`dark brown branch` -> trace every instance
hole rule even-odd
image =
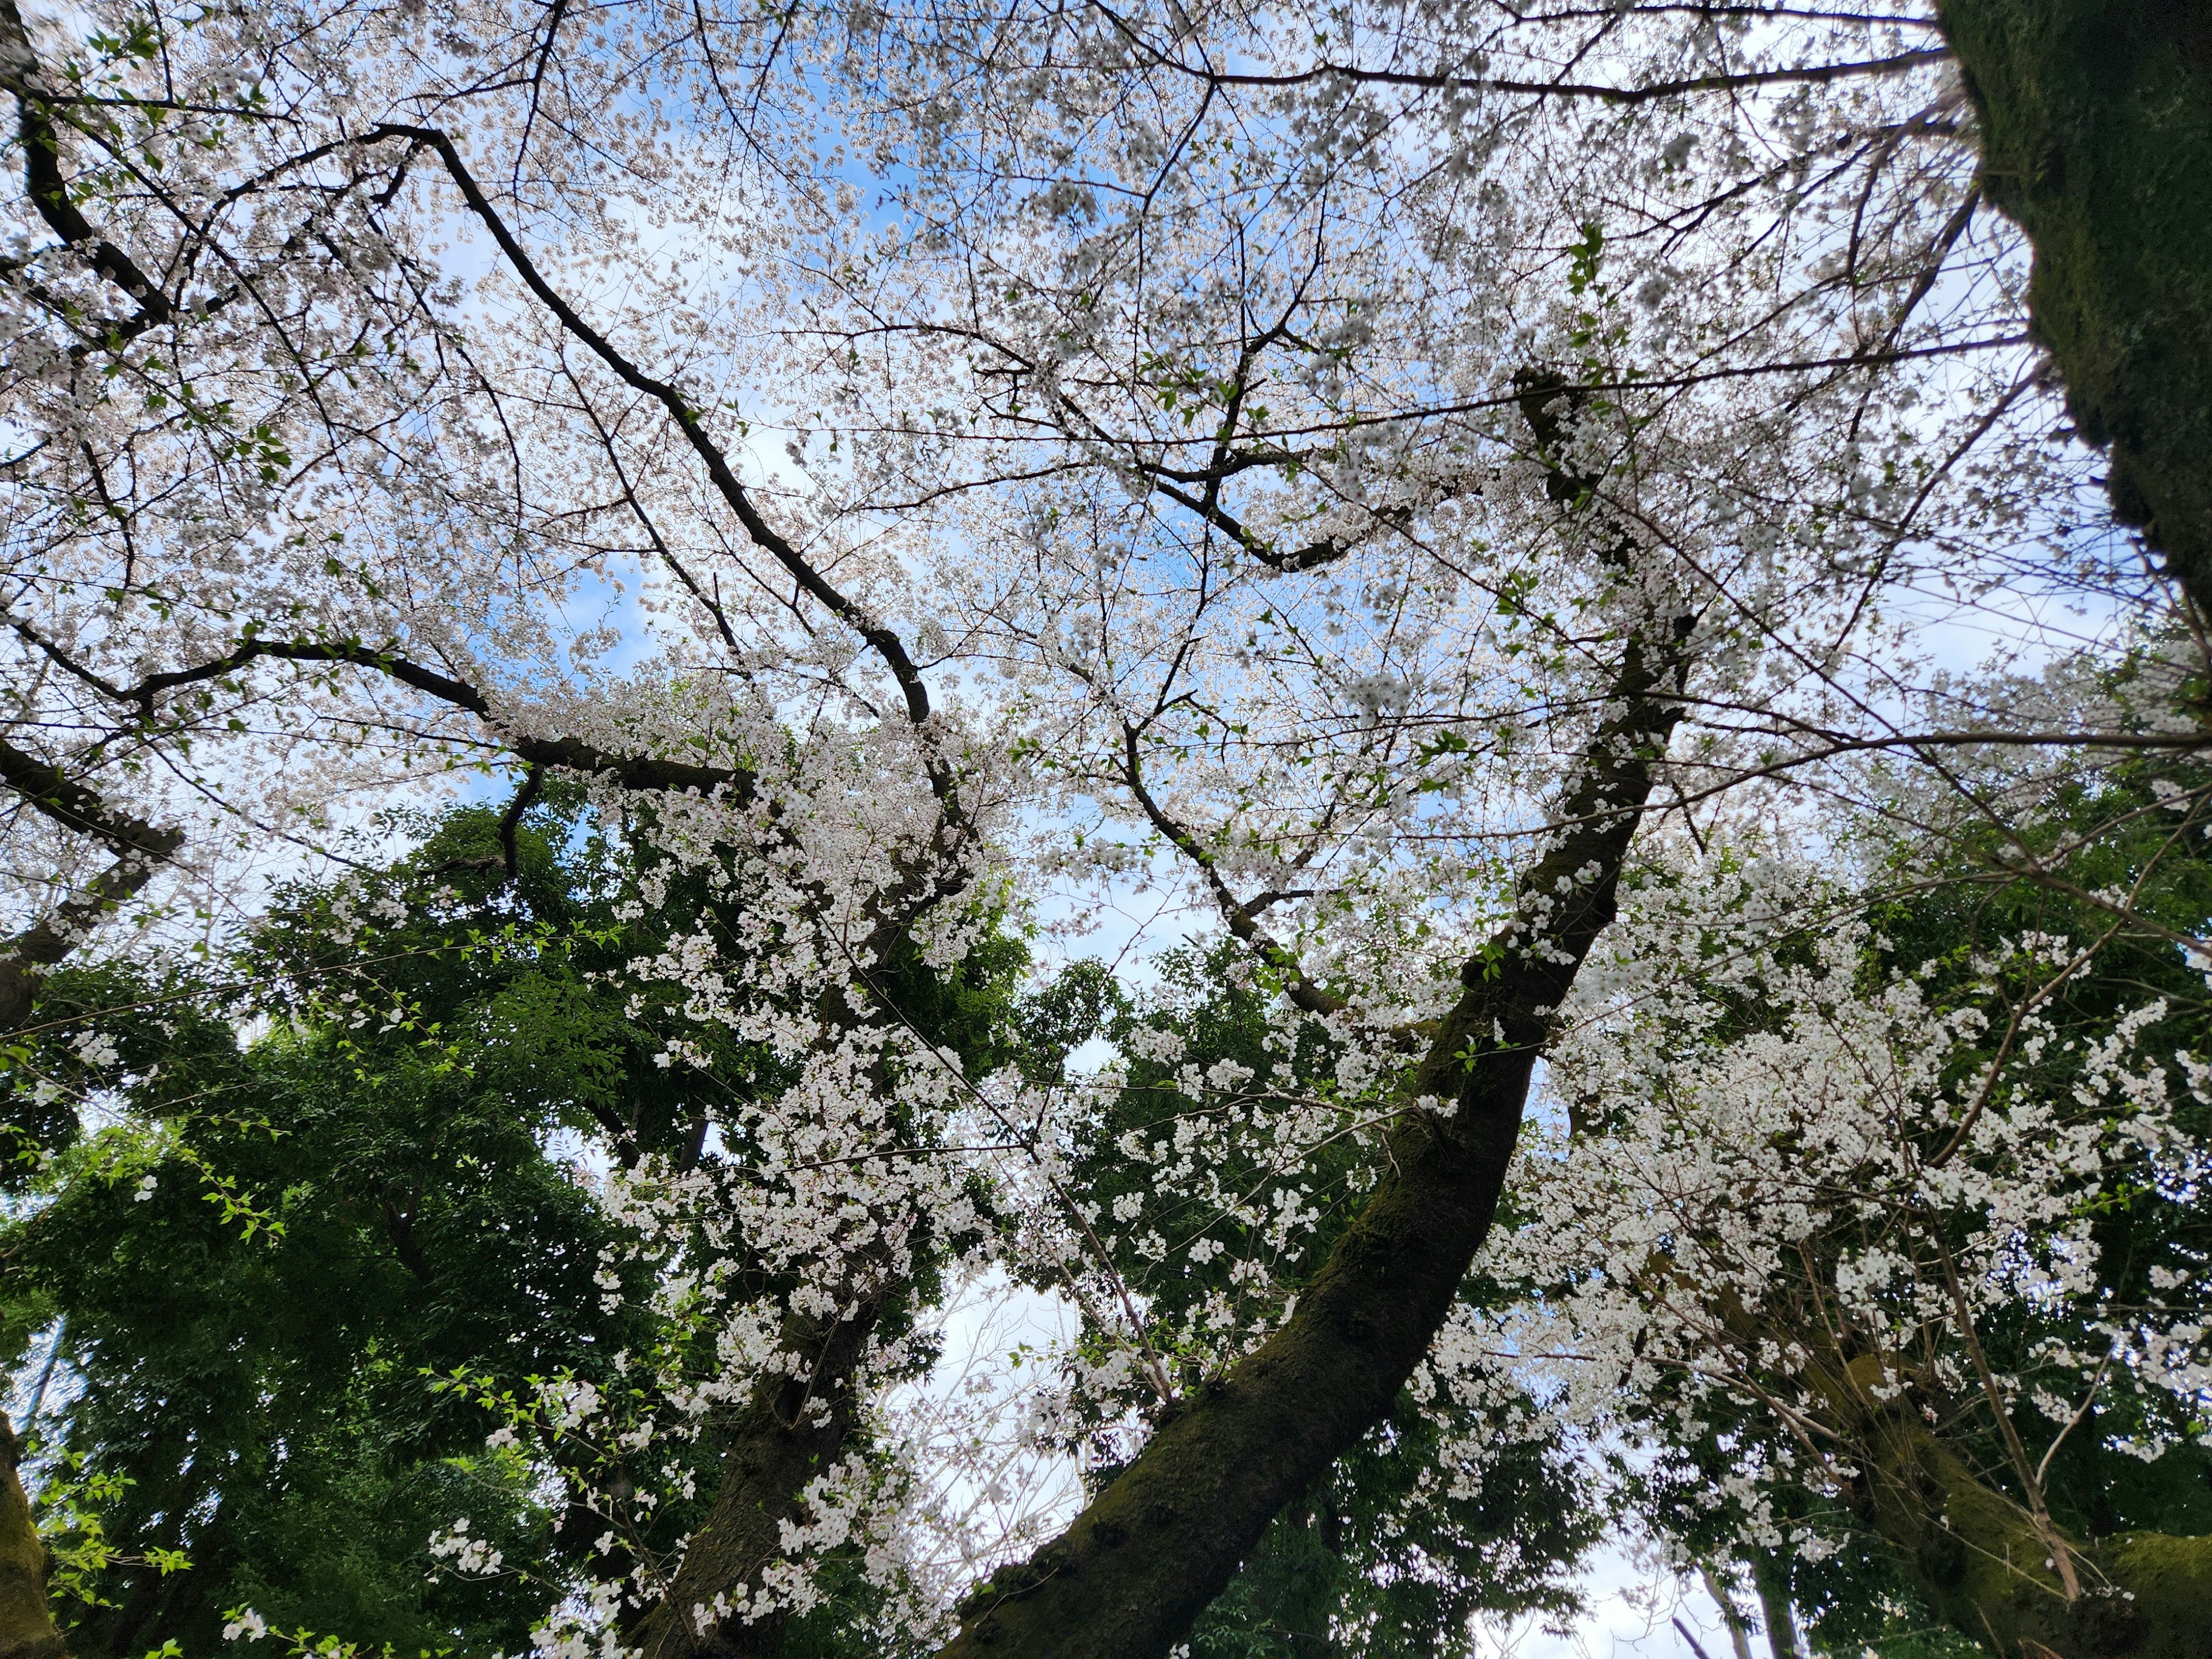
[[[99,274],[136,301],[136,314],[131,319],[102,325],[103,331],[131,335],[168,321],[175,309],[161,285],[117,246],[102,237],[76,205],[60,167],[60,140],[49,103],[37,83],[37,60],[16,0],[0,0],[0,87],[14,95],[19,106],[18,137],[23,150],[26,191],[48,227]]]
[[[1301,71],[1281,74],[1227,71],[1186,63],[1156,47],[1109,8],[1101,8],[1126,41],[1156,64],[1203,81],[1208,86],[1284,88],[1334,80],[1346,84],[1394,86],[1419,90],[1478,91],[1540,97],[1560,97],[1627,106],[1713,92],[1737,92],[1768,86],[1821,84],[1844,79],[1893,75],[1948,60],[1951,53],[1942,47],[1915,50],[1881,58],[1704,76],[1626,88],[1563,81],[1524,81],[1492,76],[1376,70],[1325,62]]]
[[[646,373],[593,327],[547,280],[477,181],[448,136],[434,128],[384,124],[370,131],[368,140],[403,139],[436,153],[469,207],[526,286],[562,325],[623,382],[658,402],[703,463],[712,483],[753,542],[777,560],[807,593],[856,632],[887,665],[902,693],[909,718],[917,726],[929,719],[930,705],[927,687],[896,633],[875,620],[855,601],[837,590],[769,522],[734,472],[722,448],[707,432],[698,410],[677,386]]]
[[[1302,1011],[1323,1016],[1342,1011],[1347,1004],[1313,982],[1293,955],[1258,926],[1258,913],[1285,895],[1270,893],[1249,902],[1237,899],[1220,873],[1216,860],[1190,831],[1167,814],[1144,781],[1139,727],[1124,722],[1123,783],[1152,828],[1196,866],[1231,932],[1282,979],[1285,992]]]
[[[159,696],[180,687],[221,679],[264,659],[351,665],[372,670],[447,705],[475,715],[500,734],[502,745],[533,768],[550,766],[610,777],[627,789],[712,792],[720,788],[739,801],[754,796],[753,775],[744,769],[704,766],[654,757],[616,756],[574,738],[533,738],[505,733],[489,702],[477,687],[400,655],[393,649],[358,641],[281,641],[251,638],[225,656],[182,669],[150,675],[130,686],[117,685],[70,659],[19,621],[13,625],[68,671],[115,701],[136,705],[143,720],[151,720]]]
[[[541,793],[544,770],[538,764],[528,766],[523,783],[502,815],[497,828],[504,870],[509,879],[517,875],[519,860],[516,836],[523,816]]]
[[[1481,91],[1509,94],[1592,100],[1615,106],[1630,106],[1708,93],[1742,91],[1766,86],[1823,84],[1842,79],[1893,75],[1949,60],[1948,50],[1930,47],[1876,59],[1733,73],[1721,73],[1626,88],[1565,82],[1530,82],[1494,77],[1444,76],[1322,65],[1293,76],[1212,73],[1207,77],[1218,84],[1284,85],[1332,78],[1352,84],[1378,84],[1431,90]]]
[[[401,1209],[389,1192],[379,1192],[378,1201],[386,1232],[397,1259],[424,1288],[434,1288],[435,1276],[414,1230],[412,1212]]]
[[[1210,478],[1205,496],[1195,495],[1159,476],[1156,469],[1140,466],[1139,470],[1152,477],[1153,489],[1230,537],[1240,548],[1271,568],[1289,574],[1320,568],[1349,554],[1354,544],[1334,538],[1322,538],[1285,550],[1260,537],[1218,502],[1218,487],[1224,475],[1218,473]],[[1393,509],[1373,514],[1380,526],[1401,530],[1410,525],[1413,516],[1408,510]]]
[[[73,833],[101,842],[118,858],[133,855],[159,858],[171,855],[182,842],[178,832],[159,830],[143,821],[114,811],[94,791],[66,776],[54,767],[0,738],[0,780],[36,810]]]

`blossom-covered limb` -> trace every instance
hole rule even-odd
[[[448,135],[436,129],[382,123],[368,135],[372,140],[403,138],[435,152],[468,205],[532,292],[568,331],[626,384],[651,398],[665,410],[703,464],[716,490],[756,544],[774,556],[810,596],[856,631],[889,668],[903,696],[909,719],[917,725],[927,720],[932,708],[927,686],[899,635],[833,585],[762,514],[720,444],[707,432],[698,410],[678,387],[641,369],[589,323],[545,277],[472,174]]]
[[[142,889],[157,869],[183,846],[182,831],[160,828],[109,807],[95,792],[13,744],[0,738],[0,779],[27,804],[72,833],[94,839],[109,848],[115,861],[81,892],[72,895],[8,942],[0,961],[0,1032],[15,1029],[28,1016],[40,970],[61,962],[92,925]]]
[[[1160,1421],[1149,1444],[1059,1538],[1021,1565],[999,1572],[965,1603],[963,1630],[944,1654],[1051,1653],[1061,1659],[1165,1653],[1224,1585],[1276,1513],[1359,1439],[1398,1394],[1444,1322],[1491,1223],[1516,1142],[1532,1070],[1556,1011],[1599,933],[1612,921],[1621,864],[1644,810],[1657,762],[1675,726],[1691,617],[1651,615],[1624,641],[1601,721],[1558,805],[1550,847],[1518,882],[1516,915],[1462,966],[1462,990],[1403,1089],[1404,1115],[1387,1139],[1389,1171],[1298,1299],[1290,1321],[1250,1355]]]
[[[885,1304],[877,1294],[860,1296],[843,1308],[822,1316],[792,1315],[781,1335],[781,1346],[803,1358],[801,1374],[767,1376],[718,1437],[722,1448],[721,1483],[707,1520],[695,1534],[666,1592],[629,1638],[644,1659],[763,1659],[779,1651],[781,1619],[762,1582],[763,1573],[789,1553],[785,1531],[800,1519],[805,1486],[838,1462],[864,1399],[854,1383]],[[747,1604],[757,1595],[769,1610],[748,1613]]]
[[[15,97],[19,110],[18,140],[22,153],[26,193],[46,224],[105,279],[131,297],[136,307],[129,317],[96,321],[99,335],[119,343],[172,319],[176,308],[161,285],[125,252],[95,229],[78,206],[61,169],[62,141],[58,132],[53,103],[40,82],[40,66],[16,0],[0,0],[0,87]]]

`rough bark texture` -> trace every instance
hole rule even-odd
[[[2078,1548],[2075,1563],[2086,1593],[2069,1604],[2028,1512],[1990,1486],[1906,1405],[1870,1425],[1864,1478],[1868,1510],[1876,1529],[1896,1548],[1909,1576],[1938,1615],[1998,1654],[2036,1659],[2045,1651],[2068,1659],[2204,1659],[2212,1650],[2212,1539],[2148,1534],[2121,1534]]]
[[[784,1554],[781,1523],[800,1518],[802,1489],[836,1462],[851,1426],[856,1401],[849,1384],[882,1311],[879,1301],[863,1301],[847,1318],[793,1319],[784,1332],[784,1346],[812,1359],[809,1375],[765,1386],[725,1432],[720,1482],[708,1517],[695,1535],[669,1589],[629,1638],[644,1659],[748,1659],[775,1655],[781,1648],[781,1620],[773,1617],[753,1622],[701,1613],[716,1600],[757,1586],[762,1570]]]
[[[38,1535],[27,1498],[16,1471],[21,1449],[5,1413],[0,1413],[0,1659],[63,1659],[67,1649],[52,1619],[46,1593],[49,1557]]]
[[[1215,1385],[1166,1412],[1145,1449],[1051,1545],[986,1583],[963,1608],[963,1629],[939,1659],[1151,1659],[1167,1651],[1224,1586],[1277,1511],[1328,1468],[1390,1406],[1443,1321],[1490,1224],[1519,1131],[1533,1065],[1557,1009],[1598,933],[1614,917],[1617,877],[1650,787],[1652,765],[1676,722],[1680,653],[1692,619],[1656,618],[1626,641],[1611,688],[1608,713],[1557,813],[1564,829],[1521,885],[1522,915],[1543,925],[1510,925],[1462,969],[1463,993],[1438,1031],[1406,1093],[1453,1103],[1447,1115],[1409,1109],[1388,1139],[1388,1173],[1299,1298],[1293,1319]],[[1557,434],[1556,380],[1530,386],[1526,409],[1542,448]],[[1555,500],[1580,496],[1584,482],[1555,475]]]
[[[2034,325],[2065,381],[2069,407],[2086,438],[2111,448],[2110,489],[2117,516],[2141,526],[2200,608],[2212,614],[2212,7],[2201,0],[1938,0],[1938,13],[1981,119],[1984,192],[2027,231],[2036,255],[2030,296]]]

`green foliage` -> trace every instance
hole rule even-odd
[[[1474,1492],[1457,1497],[1440,1491],[1439,1431],[1402,1395],[1396,1409],[1334,1467],[1318,1490],[1278,1517],[1230,1586],[1198,1621],[1191,1638],[1192,1659],[1305,1659],[1306,1656],[1359,1655],[1367,1659],[1450,1659],[1467,1651],[1469,1623],[1479,1615],[1570,1614],[1577,1605],[1563,1573],[1595,1543],[1600,1523],[1553,1447],[1504,1439]]]
[[[619,1358],[664,1340],[633,1294],[611,1309],[598,1275],[620,1237],[570,1161],[594,1145],[620,1161],[731,1162],[709,1132],[781,1075],[771,1058],[687,1017],[665,988],[635,981],[623,965],[660,945],[640,883],[656,875],[696,916],[704,877],[651,871],[556,793],[524,818],[509,878],[494,814],[475,808],[411,821],[419,842],[401,861],[337,888],[295,887],[235,951],[190,972],[106,965],[56,974],[3,1074],[19,1207],[0,1246],[0,1339],[16,1362],[58,1316],[74,1396],[41,1419],[42,1522],[64,1565],[55,1584],[73,1652],[131,1659],[166,1642],[210,1652],[235,1608],[363,1651],[519,1652],[550,1599],[611,1565],[592,1547],[604,1525],[574,1503],[560,1470],[589,1450],[539,1438],[487,1453],[486,1436],[513,1417],[500,1402],[541,1377],[623,1387]],[[933,971],[902,941],[872,981],[915,1030],[985,1069],[1012,1056],[1006,1012],[1027,956],[1018,939],[991,936],[953,973]],[[492,1576],[434,1571],[430,1538],[459,1517],[503,1559]],[[665,1504],[644,1545],[666,1549],[713,1493],[712,1447],[701,1446],[697,1497]],[[490,1387],[436,1387],[455,1375],[493,1380]]]
[[[610,1355],[641,1334],[600,1313],[597,1252],[612,1236],[593,1201],[544,1150],[587,1079],[604,1099],[648,1036],[621,1027],[551,939],[574,922],[574,889],[544,830],[530,838],[532,876],[491,930],[480,903],[410,906],[405,923],[338,943],[326,929],[330,896],[298,891],[244,951],[193,978],[111,967],[59,975],[40,1006],[39,1038],[11,1075],[15,1103],[49,1098],[32,1185],[42,1203],[15,1223],[8,1246],[7,1294],[65,1316],[65,1352],[79,1383],[56,1439],[71,1480],[47,1479],[41,1505],[69,1572],[58,1584],[76,1650],[136,1654],[167,1639],[207,1651],[233,1605],[374,1645],[511,1651],[525,1641],[532,1602],[509,1583],[425,1582],[430,1532],[460,1513],[506,1539],[511,1559],[550,1568],[556,1515],[529,1481],[478,1456],[487,1422],[426,1388],[422,1372],[473,1362],[528,1374],[605,1370]],[[430,839],[416,869],[489,827],[483,814],[458,814]],[[162,1571],[162,1551],[190,1560],[190,1570]]]
[[[2008,1085],[2094,1113],[2075,1088],[2088,1047],[2105,1037],[2126,1008],[2156,996],[2166,1012],[2152,1028],[2146,1045],[2152,1052],[2212,1054],[2212,1006],[2203,966],[2191,961],[2177,937],[2200,937],[2212,919],[2212,849],[2202,768],[2133,762],[2112,769],[2095,783],[2069,786],[2003,839],[2023,846],[2049,876],[2014,875],[2021,847],[1999,848],[1994,833],[1966,850],[1959,880],[1942,882],[1887,906],[1879,919],[1887,945],[1883,965],[1933,964],[1925,981],[1938,1006],[1978,994],[1972,988],[2000,940],[2031,933],[2063,937],[2088,952],[2078,970],[2035,1006],[2051,1034],[2031,1055],[2004,1042],[2013,1011],[2044,992],[2051,974],[2013,966],[2002,976],[1998,994],[1978,994],[1989,1019],[1984,1042],[1960,1060],[1961,1077],[1980,1074],[2002,1059]],[[2050,1498],[2055,1516],[2080,1536],[2101,1537],[2138,1528],[2189,1535],[2212,1533],[2212,1451],[2198,1443],[2212,1419],[2163,1389],[2104,1389],[2081,1426],[2062,1441],[2051,1468]],[[2146,1158],[2135,1177],[2083,1195],[2097,1250],[2101,1304],[2115,1319],[2162,1299],[2154,1274],[2179,1273],[2192,1278],[2212,1263],[2212,1206],[2200,1180],[2153,1166]],[[2043,1345],[2094,1347],[2097,1340],[2056,1322],[2031,1298],[2017,1298],[1982,1334],[1994,1364],[2007,1375],[2034,1376]],[[2212,1110],[2173,1078],[2175,1115],[2189,1142],[2212,1146]],[[1991,1424],[1978,1424],[1973,1460],[2009,1486]],[[2054,1376],[2060,1395],[2079,1396],[2079,1376]],[[2126,916],[2095,896],[2123,896]]]

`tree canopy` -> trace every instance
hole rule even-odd
[[[234,1644],[593,1656],[1455,1654],[1480,1617],[1571,1613],[1577,1562],[1626,1525],[1777,1644],[2028,1655],[2212,1653],[2203,1189],[2212,1093],[2202,490],[2205,32],[2180,6],[1331,0],[1330,3],[607,5],[597,0],[110,0],[45,13],[0,0],[0,85],[14,102],[0,287],[6,1182],[0,1331],[31,1390],[0,1493],[0,1659],[191,1653]],[[975,1307],[1000,1297],[1065,1316],[1059,1340],[949,1358]]]

